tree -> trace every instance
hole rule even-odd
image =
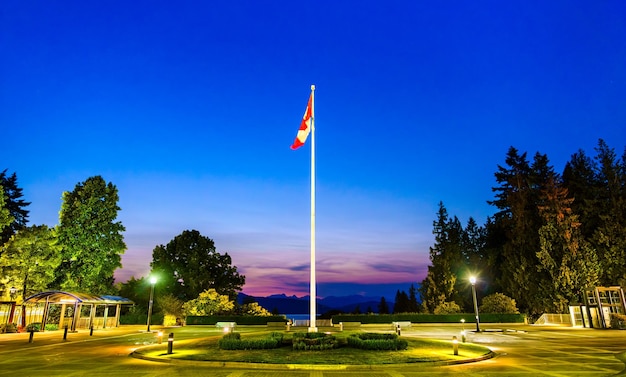
[[[389,314],[389,307],[384,296],[382,296],[380,302],[378,306],[378,310],[379,314]]]
[[[147,279],[143,277],[137,280],[133,275],[128,281],[119,283],[116,284],[116,288],[120,296],[129,299],[135,303],[134,307],[137,312],[145,313],[148,308],[149,300],[150,284]],[[154,302],[158,304],[162,295],[156,296]]]
[[[6,205],[7,204],[7,200],[4,193],[4,188],[0,185],[0,232],[1,232],[12,223],[14,219]]]
[[[261,306],[256,302],[252,302],[250,303],[246,303],[241,306],[241,313],[242,315],[253,316],[271,316],[272,314],[266,309]]]
[[[598,282],[599,272],[599,263],[595,252],[582,237],[579,228],[578,216],[572,213],[571,205],[574,199],[567,197],[567,189],[563,188],[552,178],[543,193],[539,209],[545,224],[539,229],[540,243],[540,249],[537,253],[539,264],[539,269],[547,271],[551,285],[549,288],[539,293],[546,297],[546,302],[550,304],[543,311],[561,313],[568,313],[570,303],[582,303],[582,292],[584,288],[595,286]]]
[[[174,295],[184,301],[188,301],[208,289],[214,289],[220,294],[226,294],[234,301],[238,292],[245,283],[245,276],[237,273],[237,267],[232,265],[232,261],[228,253],[220,254],[216,250],[213,240],[203,236],[196,230],[186,230],[169,242],[166,246],[160,245],[153,250],[153,260],[151,264],[152,274],[158,275],[161,289]]]
[[[419,310],[419,304],[417,299],[417,295],[418,293],[416,288],[412,283],[409,289],[408,311],[408,312],[413,313],[417,313]]]
[[[590,241],[597,251],[599,259],[602,261],[600,281],[602,285],[626,285],[626,149],[624,155],[624,159],[620,162],[614,150],[607,145],[601,138],[596,149],[597,153],[596,159],[597,163],[596,179],[601,189],[596,191],[596,196],[598,200],[596,208],[599,220]]]
[[[533,315],[540,314],[546,306],[545,297],[539,293],[548,288],[546,284],[549,278],[545,271],[538,271],[537,249],[541,248],[538,231],[542,224],[538,206],[542,189],[546,186],[549,178],[555,175],[545,155],[535,154],[532,165],[527,161],[526,153],[521,154],[511,146],[505,160],[508,167],[499,166],[495,176],[500,186],[492,188],[496,198],[488,203],[497,207],[500,211],[494,215],[495,225],[489,228],[497,233],[499,238],[490,238],[489,241],[495,241],[499,243],[487,245],[492,250],[497,250],[498,255],[497,259],[498,267],[497,284],[506,292],[513,295],[524,310]]]
[[[515,314],[519,313],[515,300],[501,293],[494,293],[483,298],[479,309],[481,313],[500,313]]]
[[[458,268],[461,257],[461,244],[462,228],[457,218],[450,219],[446,209],[442,202],[440,202],[436,220],[433,223],[433,233],[435,236],[435,242],[434,246],[430,248],[430,256],[431,264],[428,268],[428,272],[419,289],[422,299],[422,305],[425,311],[432,313],[435,307],[443,302],[447,301],[452,297],[457,279],[455,272]]]
[[[613,149],[608,147],[604,140],[600,139],[596,148],[597,155],[592,159],[586,156],[582,150],[574,154],[566,165],[563,175],[563,187],[568,190],[569,197],[574,199],[571,207],[574,214],[578,216],[580,224],[579,229],[581,236],[596,253],[600,266],[599,284],[609,286],[620,284],[626,286],[626,149],[620,161]]]
[[[396,296],[395,297],[394,308],[393,310],[395,314],[402,313],[407,313],[409,309],[409,299],[407,293],[403,291],[397,290]]]
[[[85,182],[78,183],[73,191],[63,193],[58,233],[60,242],[63,248],[62,253],[62,262],[56,272],[56,286],[63,289],[84,291],[96,294],[102,294],[112,291],[114,280],[114,270],[121,266],[121,256],[126,248],[122,233],[125,229],[121,222],[116,221],[119,209],[118,204],[119,200],[117,188],[111,183],[106,183],[102,176],[89,177]]]
[[[30,205],[30,202],[26,202],[22,199],[23,195],[22,190],[17,183],[17,177],[15,173],[9,176],[7,174],[7,170],[6,169],[0,173],[0,185],[4,192],[5,202],[2,208],[7,208],[13,221],[8,226],[0,230],[0,246],[4,244],[19,230],[26,226],[28,222],[28,217],[29,211],[25,208]]]
[[[181,319],[184,315],[183,302],[174,296],[170,294],[160,295],[157,306],[164,315],[163,324],[165,326],[173,326],[178,325],[182,323]]]
[[[183,304],[183,308],[186,315],[199,316],[206,316],[226,314],[230,313],[234,308],[234,302],[230,300],[227,295],[220,295],[215,289],[211,288],[200,293],[197,298],[186,302]]]
[[[438,305],[433,311],[433,313],[438,315],[443,314],[454,314],[462,312],[460,306],[453,301],[449,301],[451,302],[443,302]]]
[[[3,286],[6,291],[12,287],[18,288],[23,298],[46,289],[54,279],[54,271],[60,263],[59,247],[55,230],[49,228],[45,225],[36,225],[20,229],[5,245],[5,251],[0,257],[0,266]]]

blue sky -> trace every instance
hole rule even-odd
[[[438,201],[464,222],[472,215],[480,224],[494,211],[485,202],[492,199],[493,175],[509,147],[547,154],[558,172],[578,148],[592,156],[599,137],[622,154],[626,139],[626,4],[622,1],[467,1],[449,2],[417,1],[263,1],[138,1],[64,2],[7,0],[0,3],[0,122],[3,132],[2,168],[16,173],[30,207],[30,224],[57,225],[62,193],[95,174],[118,186],[127,247],[118,279],[144,276],[148,272],[152,249],[191,228],[215,240],[219,252],[228,252],[247,278],[244,293],[259,295],[277,293],[308,294],[309,232],[309,145],[290,151],[312,84],[316,85],[317,244],[319,296],[360,293],[391,296],[424,278]]]

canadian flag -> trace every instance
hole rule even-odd
[[[313,115],[312,110],[312,103],[313,93],[311,93],[308,102],[307,107],[304,113],[302,121],[296,137],[293,144],[292,143],[291,149],[294,150],[302,146],[305,142],[307,138],[311,131],[311,123]]]

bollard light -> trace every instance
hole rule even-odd
[[[456,336],[453,336],[452,340],[453,346],[453,353],[456,357],[458,354],[458,341]]]
[[[162,343],[163,333],[162,331],[158,331],[157,334],[157,338],[158,344],[161,344]]]
[[[168,347],[167,354],[172,354],[173,347],[174,333],[169,333],[168,340]]]

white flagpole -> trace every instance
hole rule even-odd
[[[316,276],[315,237],[315,124],[314,101],[314,95],[315,85],[311,85],[311,191],[311,240],[310,273],[310,313],[309,332],[317,332],[316,319]]]

